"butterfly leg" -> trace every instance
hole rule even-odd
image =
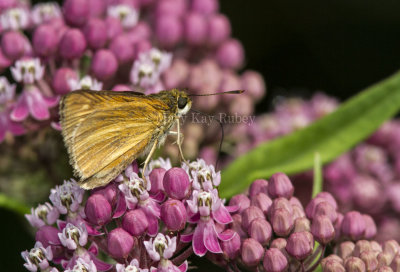
[[[177,119],[177,143],[181,157],[182,161],[187,162],[183,154],[182,149],[182,143],[183,139],[182,134],[180,131],[180,119]],[[182,140],[181,138],[182,136]]]
[[[146,184],[147,182],[146,178],[144,174],[146,172],[147,166],[152,156],[156,149],[158,142],[158,140],[155,140],[153,145],[144,163],[144,166],[142,170],[142,177],[144,180]]]

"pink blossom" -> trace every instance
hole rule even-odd
[[[42,66],[39,59],[37,58],[27,58],[25,59],[17,60],[14,67],[11,67],[11,71],[13,76],[16,81],[25,83],[26,84],[31,84],[38,80],[42,79],[45,69],[44,71],[44,66]]]
[[[15,30],[24,29],[28,27],[30,22],[30,18],[29,13],[25,8],[17,7],[13,8],[8,9],[0,15],[0,19],[1,29],[4,30]]]
[[[44,248],[41,242],[36,242],[35,246],[29,252],[27,251],[22,252],[21,254],[26,263],[23,265],[30,271],[35,272],[38,270],[42,270],[40,271],[47,269],[49,266],[49,261],[51,261],[53,257],[52,250],[51,252],[51,247]]]
[[[62,17],[61,16],[61,10],[59,6],[56,2],[49,2],[45,3],[39,3],[33,6],[31,13],[31,15],[33,22],[37,25],[48,22],[53,19]]]
[[[67,247],[70,250],[75,250],[80,246],[85,246],[87,242],[88,238],[88,233],[86,227],[84,223],[79,224],[79,226],[76,226],[68,222],[64,229],[62,229],[62,232],[58,234],[60,240],[63,246]]]
[[[116,18],[120,20],[121,24],[124,28],[131,28],[137,24],[139,17],[139,13],[136,9],[129,5],[120,4],[118,5],[114,5],[109,7],[107,11],[108,16]]]
[[[59,211],[49,203],[47,202],[44,204],[39,204],[37,208],[31,208],[31,214],[26,214],[25,216],[30,223],[33,227],[39,228],[45,225],[50,225],[54,224],[59,217]]]

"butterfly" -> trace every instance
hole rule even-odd
[[[79,178],[79,185],[86,190],[106,185],[114,179],[129,165],[137,158],[147,154],[142,171],[144,174],[148,164],[156,148],[164,143],[166,136],[170,134],[177,136],[177,142],[181,158],[185,161],[181,146],[182,135],[180,131],[180,117],[187,113],[191,109],[192,101],[187,92],[176,89],[172,89],[154,94],[146,95],[136,92],[127,91],[123,92],[82,90],[74,91],[62,97],[60,104],[60,121],[63,137],[75,175]],[[244,92],[240,90],[224,92],[234,94]],[[221,93],[214,94],[190,95],[191,96],[201,96],[223,94]],[[170,129],[176,124],[177,132]]]

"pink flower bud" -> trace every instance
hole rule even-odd
[[[229,202],[229,206],[237,206],[239,207],[238,212],[240,213],[244,210],[248,208],[250,205],[250,201],[248,197],[246,195],[242,194],[239,194],[232,197]]]
[[[286,249],[289,254],[294,257],[298,260],[303,260],[311,254],[313,250],[314,244],[313,235],[309,232],[295,232],[297,233],[292,233],[288,239]]]
[[[119,84],[115,85],[112,89],[114,91],[131,91],[131,87],[127,85],[123,84]]]
[[[27,39],[21,32],[17,31],[9,31],[2,35],[1,44],[2,50],[6,58],[11,60],[15,60],[20,58],[25,55],[27,49],[26,46],[29,42]]]
[[[367,271],[375,271],[376,268],[377,270],[378,264],[377,256],[374,251],[370,250],[371,251],[365,251],[361,252],[360,257],[360,258],[364,263],[366,265]]]
[[[111,78],[116,72],[118,68],[118,63],[116,58],[113,53],[109,50],[105,49],[101,49],[97,51],[93,57],[91,65],[91,70],[95,77],[103,81]]]
[[[149,176],[149,177],[151,184],[151,188],[149,192],[152,194],[155,194],[164,189],[163,186],[163,179],[166,172],[167,171],[163,168],[156,168],[152,170]]]
[[[147,40],[151,39],[152,35],[152,30],[148,24],[146,22],[142,21],[135,25],[133,29],[128,32],[127,31],[127,36],[130,41],[132,44],[137,42],[141,40]]]
[[[222,43],[218,48],[216,54],[216,58],[220,66],[224,68],[230,68],[234,69],[239,68],[241,67],[244,61],[244,50],[241,43],[237,40],[233,39],[229,39]]]
[[[111,218],[111,206],[108,201],[105,197],[99,194],[94,194],[89,197],[86,203],[85,208],[85,213],[90,223],[101,226],[107,223]]]
[[[257,241],[264,246],[268,244],[272,236],[272,229],[270,224],[264,219],[260,218],[256,218],[256,219],[252,221],[248,230],[249,236]]]
[[[274,239],[271,243],[270,248],[276,248],[282,251],[285,251],[286,253],[286,249],[285,249],[287,244],[287,240],[283,238],[276,238],[278,239]]]
[[[289,199],[293,196],[294,188],[288,176],[282,173],[277,173],[272,175],[269,181],[268,190],[269,195],[273,198],[282,197]]]
[[[291,215],[293,212],[293,208],[290,202],[290,201],[285,198],[281,197],[274,199],[271,206],[269,210],[269,217],[271,218],[274,211],[281,208],[287,210]]]
[[[359,240],[355,245],[353,252],[353,256],[358,257],[360,257],[360,254],[365,251],[369,251],[372,250],[371,243],[369,241],[365,240]]]
[[[172,64],[162,75],[163,80],[164,84],[167,89],[179,87],[184,83],[187,78],[189,74],[189,69],[190,69],[188,64],[185,60],[181,59],[176,59],[178,60],[174,60]],[[215,160],[212,161],[215,162]]]
[[[345,259],[353,255],[354,247],[355,249],[355,244],[353,242],[349,241],[344,241],[346,242],[342,242],[339,246],[339,250],[338,255],[343,259]]]
[[[191,9],[196,12],[206,15],[209,15],[215,13],[219,10],[219,4],[218,0],[193,0],[192,2]]]
[[[59,52],[62,57],[66,59],[72,59],[79,58],[83,55],[84,51],[86,48],[86,41],[81,31],[77,29],[70,29],[66,31],[61,39],[59,46]]]
[[[88,0],[89,4],[89,15],[92,17],[102,17],[105,13],[107,6],[107,2],[103,0]]]
[[[190,183],[189,178],[186,172],[181,168],[174,167],[174,168],[169,169],[165,174],[163,180],[163,186],[165,191],[169,197],[180,200],[186,198],[190,191]]]
[[[291,213],[287,210],[282,208],[278,208],[278,209],[272,211],[271,216],[271,223],[274,231],[278,236],[282,236],[282,237],[286,236],[290,233],[294,226],[294,221]]]
[[[111,40],[122,33],[123,32],[123,28],[120,20],[114,17],[107,17],[107,19],[105,20],[107,31],[107,36],[109,40]]]
[[[207,33],[207,28],[206,19],[203,15],[196,13],[190,13],[185,16],[184,21],[184,37],[186,41],[189,45],[201,45],[205,40]]]
[[[265,194],[263,193],[259,193],[251,198],[251,205],[259,207],[263,212],[266,216],[268,214],[269,210],[272,205],[273,201]]]
[[[118,258],[127,258],[133,246],[134,242],[133,237],[127,232],[124,229],[120,228],[116,228],[111,231],[108,235],[107,240],[107,249],[108,251],[113,257]]]
[[[321,192],[317,194],[315,198],[321,198],[328,202],[329,203],[333,206],[336,211],[338,207],[337,204],[337,203],[334,197],[328,192]]]
[[[330,259],[326,261],[325,261],[322,266],[323,268],[323,272],[344,272],[346,271],[342,264],[340,262]]]
[[[247,70],[249,71],[244,72],[242,76],[241,77],[241,89],[246,90],[246,94],[251,96],[251,97],[257,101],[261,99],[265,94],[266,92],[266,88],[264,80],[262,76],[262,75],[257,72]]]
[[[168,15],[176,17],[183,16],[187,9],[187,1],[183,0],[159,0],[156,7],[156,12],[157,16]]]
[[[369,239],[370,239],[374,238],[377,233],[377,227],[373,219],[370,215],[364,214],[363,217],[365,222],[366,228],[364,234],[364,238]]]
[[[221,247],[225,256],[230,259],[232,260],[236,259],[240,252],[241,242],[240,236],[233,230],[231,229],[227,229],[221,233],[221,235],[232,236],[233,236],[233,238],[229,240],[225,241],[221,241]]]
[[[91,18],[84,28],[83,31],[84,34],[89,48],[94,49],[98,49],[103,47],[106,43],[108,38],[107,33],[107,27],[105,21],[100,19],[95,18]]]
[[[260,193],[263,193],[268,195],[268,181],[263,179],[257,179],[250,185],[249,192],[249,196],[251,197],[256,195]]]
[[[244,231],[241,225],[242,225],[242,216],[239,214],[236,214],[232,215],[233,222],[230,224],[230,228],[234,231],[239,235],[241,239],[244,239],[248,237],[247,233]]]
[[[228,39],[231,33],[231,26],[229,20],[225,15],[221,14],[215,14],[217,15],[212,15],[208,18],[207,23],[208,21],[208,35],[207,42],[214,46],[217,45],[221,44],[223,42]]]
[[[317,198],[314,198],[307,204],[306,209],[305,211],[308,218],[311,219],[312,219],[315,213],[315,212],[317,205],[323,202],[327,202],[326,201],[325,199],[316,197]]]
[[[356,211],[353,211],[346,213],[343,219],[343,221],[341,225],[341,230],[343,234],[343,235],[348,236],[353,240],[357,240],[363,237],[366,227],[364,219],[360,213]]]
[[[123,34],[121,34],[112,39],[109,48],[115,55],[117,58],[119,63],[123,64],[133,60],[134,56],[134,47],[130,41],[128,36]]]
[[[354,257],[350,257],[346,259],[344,265],[345,263],[345,267],[346,271],[366,271],[366,267],[364,263],[360,258]]]
[[[399,252],[400,248],[398,242],[395,240],[387,240],[383,245],[383,252],[391,254],[393,256],[394,256]]]
[[[134,59],[137,59],[141,53],[149,51],[152,47],[152,45],[150,41],[148,40],[142,40],[134,44]]]
[[[335,222],[337,218],[337,214],[335,209],[330,203],[326,202],[321,202],[316,206],[315,211],[312,217],[312,219],[317,217],[320,216],[326,216],[332,221],[330,222]]]
[[[264,252],[264,250],[261,244],[254,239],[253,238],[249,238],[243,241],[241,252],[241,258],[243,262],[246,266],[253,267],[257,266],[261,259],[262,259]]]
[[[127,231],[134,236],[139,236],[143,234],[147,229],[149,224],[146,214],[140,209],[135,209],[137,210],[131,210],[126,213],[123,218],[122,225],[123,229]]]
[[[52,55],[56,52],[58,44],[59,39],[58,39],[56,31],[51,25],[50,25],[43,24],[36,28],[36,29],[33,35],[32,41],[33,43],[33,47],[36,53],[41,56],[46,57],[48,57]]]
[[[64,3],[63,7],[63,11],[64,17],[67,23],[70,25],[78,27],[82,26],[85,24],[89,17],[89,1],[85,0],[66,0]]]
[[[295,218],[294,227],[293,233],[294,232],[311,231],[310,221],[305,217],[300,217],[296,219]]]
[[[65,94],[71,91],[71,90],[69,83],[69,79],[78,80],[78,74],[73,70],[71,68],[63,67],[64,68],[59,68],[55,73],[52,81],[52,85],[54,90],[57,94]]]
[[[1,49],[0,50],[0,72],[3,72],[3,69],[8,68],[10,65],[11,67],[12,61],[7,58],[3,53]]]
[[[172,47],[178,43],[181,39],[183,30],[182,31],[182,26],[178,18],[174,16],[167,15],[163,15],[158,18],[157,19],[155,27],[155,33],[158,40],[163,47]]]
[[[35,240],[40,242],[42,243],[44,247],[48,247],[50,245],[61,245],[61,243],[58,234],[60,231],[56,228],[52,226],[45,225],[40,228],[39,229],[36,233]]]
[[[178,200],[174,199],[170,199],[161,205],[161,219],[165,224],[168,229],[169,230],[174,231],[178,231],[184,229],[185,225],[186,225],[187,217],[186,209],[182,202]]]
[[[263,262],[263,266],[266,272],[277,272],[284,271],[287,269],[288,265],[288,261],[286,257],[279,249],[275,248],[269,248],[265,253]]]
[[[112,206],[116,203],[117,199],[117,194],[119,193],[119,189],[118,191],[117,187],[116,183],[110,183],[105,187],[101,187],[100,189],[96,189],[92,190],[92,194],[97,194],[101,195],[106,198],[110,205]]]
[[[241,213],[242,219],[242,223],[241,223],[243,230],[247,231],[252,221],[256,219],[256,218],[260,218],[265,219],[265,217],[262,211],[262,210],[255,206],[250,206]]]
[[[315,217],[312,223],[311,228],[311,232],[319,243],[326,245],[327,244],[334,239],[335,235],[334,227],[333,226],[331,221],[329,217],[322,215]]]

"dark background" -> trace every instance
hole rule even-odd
[[[220,0],[221,9],[231,20],[234,37],[242,41],[246,52],[246,68],[261,72],[265,77],[268,87],[268,95],[257,107],[258,112],[269,110],[275,95],[300,95],[308,97],[316,91],[320,90],[344,100],[371,84],[380,80],[400,69],[400,2],[368,0],[360,1],[329,1],[313,0],[309,1],[233,0]],[[24,224],[24,219],[4,210],[0,210],[0,219],[1,245],[0,249],[1,271],[24,271],[20,251],[34,247],[34,240],[29,232],[30,228]]]

